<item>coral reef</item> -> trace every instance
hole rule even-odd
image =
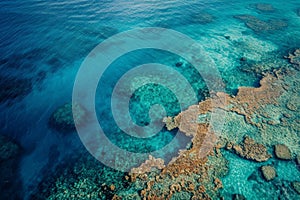
[[[274,7],[270,4],[261,3],[257,3],[256,5],[255,3],[255,8],[260,11],[266,12],[270,12],[275,11]]]
[[[243,143],[242,143],[238,145],[233,145],[233,149],[236,154],[244,158],[252,160],[259,162],[263,162],[268,160],[268,159],[272,157],[269,153],[268,155],[267,149],[264,145],[257,143],[254,140],[247,136],[245,136]]]
[[[225,93],[217,92],[212,98],[214,99],[208,99],[199,103],[199,105],[190,106],[187,110],[182,112],[173,119],[169,118],[165,118],[166,126],[170,128],[174,128],[177,127],[188,136],[194,136],[196,132],[198,123],[198,116],[202,114],[206,114],[212,111],[217,108],[232,112],[235,112],[239,114],[244,116],[246,121],[251,124],[256,126],[261,127],[261,125],[252,120],[253,116],[262,115],[261,111],[258,109],[268,104],[273,104],[278,105],[277,99],[284,91],[283,87],[282,82],[278,77],[280,77],[282,72],[279,70],[274,72],[276,75],[268,73],[261,79],[260,83],[260,87],[256,88],[246,87],[239,87],[237,95],[233,97]]]
[[[264,178],[268,181],[269,181],[273,180],[276,176],[276,171],[274,167],[269,165],[265,166],[262,166],[261,169],[262,174]]]
[[[20,150],[21,150],[19,145],[12,141],[8,138],[2,135],[0,135],[0,162],[16,157],[20,152]]]
[[[249,28],[256,32],[270,32],[283,29],[284,28],[288,26],[288,24],[283,20],[275,19],[271,19],[267,21],[260,20],[260,19],[254,16],[250,15],[236,15],[233,17],[242,20],[248,28]]]
[[[276,157],[283,160],[290,160],[292,159],[292,155],[291,152],[287,146],[283,144],[278,144],[274,146],[274,149]]]
[[[178,156],[174,158],[168,163],[159,158],[155,158],[151,156],[138,167],[132,169],[131,173],[125,174],[120,173],[117,180],[112,180],[108,178],[110,174],[109,170],[105,170],[92,162],[83,158],[73,166],[68,166],[67,170],[58,175],[51,181],[44,180],[39,191],[47,191],[35,196],[41,199],[86,199],[90,198],[111,199],[220,199],[222,188],[226,187],[222,182],[222,178],[227,175],[229,163],[223,155],[228,154],[224,147],[243,158],[259,162],[267,161],[271,156],[268,152],[267,147],[272,147],[275,143],[266,143],[271,139],[263,136],[272,132],[269,127],[277,128],[284,125],[281,122],[295,119],[296,112],[289,110],[283,106],[285,110],[280,115],[280,124],[272,116],[276,110],[268,106],[282,107],[283,103],[278,100],[284,93],[292,91],[292,85],[287,85],[283,80],[282,76],[292,74],[289,70],[281,69],[267,70],[261,73],[263,77],[260,81],[260,86],[256,88],[248,87],[239,87],[236,97],[222,92],[212,92],[211,97],[204,100],[173,117],[166,117],[164,121],[168,130],[177,128],[184,134],[191,137],[191,145],[186,149],[179,151]],[[237,139],[232,141],[227,138],[219,138],[209,125],[209,120],[212,114],[217,109],[231,114],[231,121],[235,117],[243,129],[242,123],[252,127],[242,134],[236,135]],[[266,180],[271,180],[277,175],[274,167],[268,165],[260,168]],[[262,177],[258,176],[252,180],[263,182],[260,184],[275,184],[277,179],[271,182],[260,181]],[[246,199],[242,194],[228,195],[234,199]],[[258,188],[253,187],[256,192],[263,192]],[[267,108],[273,112],[266,112]],[[291,191],[291,182],[288,182]],[[260,164],[252,162],[252,164],[258,165]],[[255,170],[258,175],[260,172]]]
[[[52,114],[49,120],[49,123],[50,127],[61,132],[67,132],[75,130],[75,124],[74,119],[78,124],[82,124],[84,121],[86,116],[86,112],[84,108],[80,105],[79,104],[75,104],[73,111],[72,109],[72,105],[71,103],[67,103],[55,110]]]
[[[10,77],[11,78],[0,76],[0,103],[7,102],[9,103],[13,103],[13,100],[20,99],[24,97],[31,92],[32,88],[32,84],[30,80],[28,79],[22,79]]]
[[[38,189],[33,195],[32,193],[31,199],[38,199],[61,200],[68,199],[72,200],[79,199],[83,200],[86,199],[119,199],[116,193],[120,190],[126,188],[128,185],[126,180],[123,180],[124,175],[125,174],[104,166],[87,152],[83,153],[78,153],[75,158],[69,158],[67,163],[62,165],[57,166],[54,174],[46,174],[43,180],[40,184]]]
[[[282,68],[275,69],[269,66],[267,70],[261,72],[262,78],[260,81],[260,86],[256,88],[248,87],[239,87],[236,96],[232,96],[225,93],[219,92],[210,95],[212,96],[196,105],[190,106],[187,110],[183,111],[178,115],[174,117],[167,117],[164,120],[168,129],[180,128],[178,129],[188,136],[192,136],[192,146],[196,145],[200,149],[207,143],[203,143],[203,134],[201,138],[198,130],[203,129],[204,133],[209,134],[209,127],[203,128],[209,120],[208,115],[216,109],[220,109],[229,112],[244,116],[245,122],[253,127],[258,132],[254,135],[257,140],[261,141],[261,143],[256,142],[247,135],[242,142],[238,144],[229,141],[225,138],[218,138],[212,137],[210,146],[218,147],[215,152],[215,157],[220,156],[220,148],[226,148],[244,158],[258,162],[262,162],[266,161],[272,157],[267,148],[272,146],[279,138],[273,138],[269,133],[274,133],[274,129],[278,131],[278,126],[284,126],[283,120],[278,122],[277,115],[277,109],[280,115],[281,109],[285,110],[285,103],[282,102],[282,98],[291,101],[291,98],[281,97],[295,92],[298,86],[292,86],[290,82],[298,78],[293,76],[295,70],[284,64]],[[263,168],[266,173],[266,179],[271,179],[277,173],[267,166]],[[209,191],[213,191],[214,187],[209,187],[205,185],[205,194],[209,194]],[[286,113],[283,115],[287,120],[291,119],[293,115]],[[182,157],[173,158],[171,164],[180,164],[177,159]],[[187,151],[182,151],[179,155],[186,155]],[[294,103],[289,103],[296,106],[295,99]],[[203,165],[208,164],[207,160]],[[148,194],[150,193],[145,191],[145,195]],[[236,137],[241,139],[241,135]],[[221,143],[216,144],[217,140]],[[215,180],[211,180],[213,184]],[[269,141],[272,137],[272,142]],[[214,101],[218,103],[213,104]]]

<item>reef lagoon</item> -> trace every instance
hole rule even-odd
[[[193,200],[208,199],[242,200],[247,199],[300,199],[300,2],[290,0],[282,1],[218,0],[162,1],[154,0],[138,1],[54,0],[50,1],[34,0],[1,0],[0,5],[1,34],[0,39],[0,124],[0,199],[24,200],[105,199],[121,200],[142,199],[156,200],[171,199]]]

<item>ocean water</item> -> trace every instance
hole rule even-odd
[[[1,183],[0,199],[47,199],[53,191],[50,184],[46,188],[41,186],[43,182],[54,180],[63,174],[67,177],[76,175],[65,173],[64,168],[68,169],[76,162],[90,162],[95,164],[95,172],[103,170],[99,185],[112,183],[126,191],[127,186],[123,182],[122,173],[101,164],[92,158],[80,160],[79,158],[89,155],[75,130],[66,132],[53,129],[49,123],[53,112],[59,107],[72,101],[73,88],[78,70],[91,51],[99,44],[113,35],[137,28],[154,27],[168,28],[184,34],[197,41],[209,57],[213,59],[225,85],[225,91],[234,96],[240,86],[258,87],[262,74],[243,70],[246,65],[240,58],[247,58],[246,63],[261,63],[261,71],[279,68],[284,61],[283,56],[293,49],[300,47],[300,18],[299,14],[300,2],[290,0],[282,1],[199,0],[181,1],[136,0],[132,1],[119,0],[103,1],[73,0],[69,1],[17,0],[13,1],[4,0],[0,1],[0,53],[0,120],[0,132],[20,146],[19,153],[13,158],[0,162],[3,179]],[[145,138],[138,138],[127,134],[119,128],[113,118],[111,100],[114,87],[119,79],[127,72],[142,64],[153,63],[164,64],[180,74],[188,81],[196,95],[197,103],[209,96],[207,85],[201,76],[189,62],[178,55],[156,49],[142,49],[125,54],[114,61],[101,77],[95,96],[97,118],[107,136],[113,144],[127,151],[138,153],[145,153],[161,149],[173,140],[173,146],[157,154],[167,161],[178,154],[178,150],[190,146],[190,138],[186,137],[176,138],[176,131],[169,131],[164,127],[155,135]],[[224,155],[230,162],[230,173],[222,179],[224,187],[222,194],[226,199],[230,199],[232,194],[241,193],[248,199],[273,199],[281,195],[278,189],[270,183],[259,181],[254,183],[246,179],[261,165],[240,158],[225,151]],[[151,83],[139,88],[130,98],[129,109],[133,122],[140,126],[146,126],[152,121],[148,110],[154,105],[160,104],[164,107],[167,116],[174,116],[189,106],[182,106],[170,89]],[[294,163],[285,164],[272,158],[270,163],[274,162],[278,168],[278,177],[284,179],[283,188],[291,181],[299,181],[300,173]],[[268,31],[265,26],[246,26],[247,22],[233,16],[237,15],[251,15],[271,24],[270,20],[278,20]],[[274,11],[262,11],[255,8],[255,3],[269,3],[274,7]],[[237,132],[241,134],[253,131],[251,127],[247,131],[242,130]],[[112,199],[108,194],[103,194],[102,199]],[[287,198],[292,199],[298,197],[294,193]],[[271,67],[266,64],[277,58]],[[172,83],[181,88],[182,84]],[[231,126],[239,126],[234,121]]]

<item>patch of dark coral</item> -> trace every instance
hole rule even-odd
[[[245,14],[243,15],[235,15],[234,18],[238,19],[244,22],[247,27],[251,29],[255,32],[259,33],[264,32],[273,32],[277,30],[281,30],[287,27],[288,25],[286,21],[287,20],[277,19],[270,19],[266,21],[260,19],[254,16]]]
[[[22,79],[14,77],[5,77],[0,75],[0,103],[4,103],[5,102],[9,104],[13,104],[15,101],[20,100],[30,93],[32,90],[32,83],[30,79]]]
[[[51,199],[104,199],[111,199],[121,190],[126,190],[129,185],[129,181],[125,180],[124,178],[126,174],[105,166],[95,159],[87,152],[77,152],[76,156],[71,157],[62,164],[60,164],[52,173],[45,174],[36,191],[32,194],[30,199],[34,200]]]

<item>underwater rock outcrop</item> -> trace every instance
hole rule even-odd
[[[276,176],[276,171],[274,167],[269,165],[265,166],[262,166],[261,169],[262,174],[264,178],[268,181],[269,181],[273,180]]]
[[[288,25],[284,20],[276,19],[271,19],[267,21],[260,20],[260,19],[254,16],[244,14],[246,15],[236,15],[233,17],[239,19],[244,22],[246,26],[256,32],[270,32],[283,29],[284,28],[288,26]]]
[[[62,106],[56,109],[52,114],[49,120],[49,125],[54,129],[63,132],[67,132],[75,130],[75,126],[74,117],[78,124],[79,124],[83,123],[85,119],[86,115],[86,111],[85,110],[81,105],[77,104],[74,105],[74,109],[72,109],[72,105],[71,103],[67,103]]]
[[[252,160],[259,162],[263,162],[268,160],[268,159],[272,157],[268,152],[266,147],[263,145],[255,142],[254,140],[247,136],[246,137],[245,135],[244,140],[241,144],[235,145],[232,147],[235,153],[240,156],[247,159]]]
[[[287,146],[283,144],[278,144],[276,145],[275,145],[274,149],[276,157],[283,160],[290,160],[292,159],[292,155],[291,152]]]

